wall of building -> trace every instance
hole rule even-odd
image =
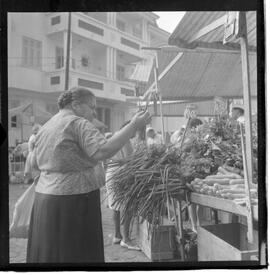
[[[65,87],[65,66],[56,70],[55,61],[56,46],[64,48],[64,63],[65,65],[66,51],[68,13],[9,13],[8,18],[8,75],[9,97],[9,108],[13,108],[27,103],[30,101],[39,108],[52,111],[55,105],[54,97],[44,96],[43,92],[56,92],[63,91]],[[123,81],[116,80],[116,50],[128,53],[130,58],[138,61],[151,56],[151,53],[139,50],[141,46],[147,46],[149,37],[147,26],[149,20],[154,20],[136,13],[135,21],[142,21],[142,38],[138,38],[132,34],[133,31],[129,22],[127,25],[127,32],[121,32],[115,27],[116,13],[107,13],[107,20],[108,24],[98,21],[82,13],[77,12],[72,14],[72,31],[71,56],[75,61],[75,68],[72,68],[72,60],[71,65],[69,81],[69,87],[77,86],[79,77],[91,81],[103,83],[103,90],[91,89],[96,95],[104,108],[110,108],[111,112],[111,130],[114,131],[118,130],[124,122],[132,117],[132,112],[130,106],[126,101],[126,96],[121,93],[121,88],[129,90],[134,90],[134,84]],[[25,36],[42,42],[42,60],[40,69],[27,68],[22,66],[22,59],[23,37]],[[23,128],[10,129],[10,145],[15,145],[15,140],[27,140],[31,133],[32,123],[26,116]],[[83,28],[78,25],[80,20],[93,26],[103,30],[104,35],[99,35]],[[82,68],[80,61],[83,54],[89,55],[91,63],[95,69],[92,71],[88,68]],[[137,49],[122,43],[122,39],[126,39],[131,43],[138,45]],[[126,76],[130,75],[134,68],[126,66]],[[55,77],[59,77],[59,83],[51,83]],[[109,61],[108,55],[110,47],[111,56]],[[77,38],[81,38],[81,42],[77,43]],[[60,19],[59,23],[52,22]],[[93,43],[93,41],[101,43],[102,44]],[[124,61],[120,64],[126,65]],[[102,103],[102,99],[106,100]]]
[[[44,64],[44,57],[46,57],[46,41],[44,21],[44,13],[10,13],[8,27],[9,25],[10,29],[8,40],[8,83],[9,87],[15,87],[32,90],[41,91],[43,90],[43,66],[45,66],[46,62]],[[42,65],[40,69],[36,69],[28,68],[22,66],[22,42],[24,36],[30,38],[37,40],[42,42]]]
[[[84,39],[82,39],[77,45],[73,42],[72,56],[75,60],[75,65],[76,63],[75,69],[81,71],[88,72],[104,76],[105,78],[107,75],[107,69],[106,65],[107,58],[106,47],[100,44],[95,43],[95,44],[88,41]],[[82,57],[87,57],[89,61],[88,66],[83,66],[81,61]]]

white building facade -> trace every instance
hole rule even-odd
[[[143,62],[152,57],[151,51],[145,51],[140,48],[167,44],[169,33],[158,28],[156,21],[159,17],[151,12],[92,12],[84,13],[74,11],[71,15],[70,60],[68,84],[69,88],[76,86],[87,87],[96,94],[98,106],[97,110],[98,118],[105,123],[110,131],[116,131],[126,119],[130,119],[131,104],[128,99],[135,96],[135,84],[128,79],[138,63]],[[13,110],[33,102],[36,110],[41,110],[41,113],[54,114],[58,111],[57,100],[59,93],[65,90],[67,45],[68,37],[68,21],[69,13],[8,13],[8,83],[9,109]],[[15,146],[16,142],[26,141],[29,137],[33,123],[38,122],[34,113],[30,116],[17,114],[13,111],[10,115],[9,136],[9,146]]]

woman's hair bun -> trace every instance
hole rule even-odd
[[[60,95],[58,99],[58,103],[57,101],[59,109],[63,109],[66,106],[71,103],[73,99],[72,92],[70,91],[66,91]]]
[[[59,96],[58,101],[58,105],[59,109],[63,109],[64,108],[68,105],[72,103],[72,101],[76,100],[80,102],[85,102],[85,100],[87,97],[91,99],[96,97],[94,95],[90,90],[84,88],[76,87],[74,87],[69,90],[64,92]]]

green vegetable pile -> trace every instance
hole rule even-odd
[[[242,170],[243,166],[240,133],[240,129],[229,120],[228,117],[215,117],[210,122],[202,124],[195,129],[188,129],[182,145],[155,145],[148,148],[141,146],[135,151],[133,155],[116,163],[119,167],[111,178],[116,183],[114,193],[116,194],[115,203],[123,205],[123,219],[127,218],[127,214],[133,216],[140,216],[144,219],[148,220],[152,226],[161,224],[162,217],[166,211],[166,204],[173,197],[177,195],[185,199],[186,184],[197,178],[203,179],[209,175],[216,174],[219,166],[225,165]],[[257,149],[256,140],[257,136],[254,136],[254,157],[257,158]]]

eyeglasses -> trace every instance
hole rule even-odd
[[[87,105],[88,107],[89,108],[93,110],[97,109],[96,108],[96,105],[87,103],[81,103]]]

